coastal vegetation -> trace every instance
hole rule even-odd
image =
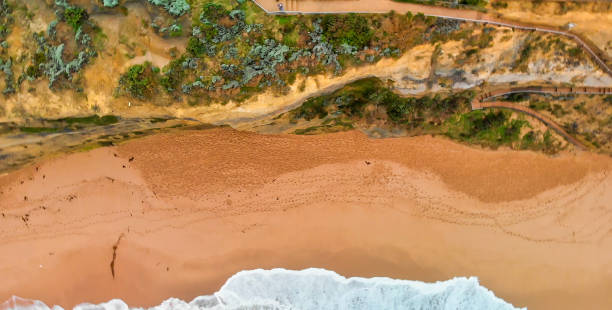
[[[488,2],[487,0],[393,0],[393,1],[405,3],[410,3],[435,6],[440,6],[454,8],[460,8],[480,10],[484,10]]]
[[[150,62],[146,62],[143,64],[132,65],[121,77],[120,82],[126,92],[127,92],[132,96],[136,98],[141,98],[143,99],[152,95],[152,86],[156,77],[155,72],[159,70],[157,68],[153,68]]]
[[[130,71],[123,75],[119,82],[121,94],[148,101],[155,96],[166,101],[181,101],[184,97],[192,104],[233,101],[240,102],[258,93],[269,91],[284,95],[298,78],[327,73],[339,75],[350,67],[374,63],[383,58],[399,57],[407,50],[426,41],[434,43],[448,41],[460,30],[462,23],[409,14],[362,15],[358,14],[311,16],[272,16],[263,14],[249,1],[200,1],[192,1],[190,12],[190,26],[182,28],[189,35],[185,53],[178,55],[167,65],[150,73],[137,75]],[[147,92],[132,88],[135,84],[147,85]],[[144,80],[126,79],[127,75]],[[137,70],[133,67],[127,70]]]
[[[196,121],[168,118],[123,118],[113,115],[91,115],[87,116],[32,120],[24,124],[12,123],[0,123],[0,133],[3,137],[18,142],[20,138],[33,139],[37,142],[30,144],[26,143],[9,146],[0,150],[0,155],[3,159],[0,163],[0,171],[5,172],[32,162],[38,158],[51,154],[87,151],[100,147],[118,145],[128,140],[154,134],[172,132],[189,129],[199,130],[213,127]]]
[[[15,92],[15,85],[13,69],[13,59],[8,54],[7,50],[10,46],[6,40],[10,33],[15,18],[12,15],[13,8],[4,0],[0,0],[0,74],[4,74],[4,87],[2,91],[4,95],[10,94]]]
[[[18,92],[26,81],[33,83],[40,78],[46,78],[50,88],[64,86],[78,91],[82,90],[82,86],[78,78],[74,78],[91,59],[97,56],[97,49],[92,39],[100,32],[100,28],[90,21],[87,13],[83,8],[70,4],[64,0],[57,0],[51,5],[55,10],[56,19],[49,24],[44,32],[34,32],[24,36],[22,45],[29,48],[27,52],[23,51],[17,54],[10,52],[11,47],[7,40],[15,23],[16,18],[31,20],[34,16],[25,5],[21,6],[16,3],[10,3],[5,0],[1,0],[0,8],[0,72],[4,74],[4,85],[3,94],[8,95]]]
[[[302,98],[330,85],[332,79],[342,80],[345,73],[363,66],[380,70],[381,59],[388,63],[414,63],[412,73],[386,81],[367,79],[356,82],[331,95],[312,98],[290,114],[290,122],[311,124],[293,128],[295,134],[310,134],[367,127],[394,130],[410,135],[430,134],[446,136],[459,141],[495,148],[505,146],[517,149],[540,149],[552,153],[562,147],[553,135],[517,113],[505,111],[471,111],[469,104],[479,84],[487,75],[538,71],[538,60],[546,58],[541,67],[547,73],[564,74],[553,68],[558,64],[569,65],[580,73],[577,82],[590,71],[588,59],[582,49],[559,36],[515,31],[509,29],[409,13],[321,15],[267,15],[249,0],[98,0],[94,1],[54,0],[34,5],[11,0],[0,0],[0,88],[8,104],[0,104],[0,116],[24,121],[9,128],[25,134],[59,133],[85,126],[107,126],[124,120],[101,115],[108,113],[131,117],[136,109],[143,118],[180,115],[197,118],[208,113],[206,105],[232,103],[220,109],[233,109],[260,94],[273,98],[304,93]],[[590,102],[569,105],[555,100],[530,100],[523,95],[508,99],[551,114],[567,131],[599,146],[605,145],[609,112],[594,117]],[[595,118],[602,129],[585,130],[587,124],[569,119],[574,116]],[[507,58],[499,51],[498,43],[518,52]],[[78,121],[57,116],[88,115],[100,114]],[[403,96],[395,91],[401,88],[425,95]],[[486,59],[491,54],[505,63],[499,65]],[[482,5],[481,1],[461,1],[459,4]],[[279,99],[272,105],[290,104]],[[454,91],[466,87],[474,90]]]
[[[440,94],[415,97],[405,97],[394,92],[383,82],[375,78],[368,78],[350,84],[331,94],[309,99],[303,105],[288,113],[291,122],[297,123],[301,120],[310,121],[316,119],[324,120],[320,125],[296,130],[295,134],[310,134],[351,129],[355,127],[366,129],[376,127],[387,130],[398,129],[406,130],[406,135],[419,135],[428,134],[445,136],[461,142],[479,145],[495,149],[503,146],[515,149],[525,149],[538,150],[552,154],[562,149],[563,145],[548,130],[542,131],[534,128],[528,120],[514,112],[501,110],[471,111],[470,103],[476,94],[472,91],[452,92],[444,95]]]
[[[584,144],[589,145],[592,149],[603,153],[612,154],[612,96],[592,95],[566,95],[532,94],[521,93],[504,96],[500,100],[513,102],[528,107],[541,113],[562,126],[566,132],[580,139]]]
[[[24,133],[36,134],[41,133],[54,133],[54,132],[79,130],[84,128],[96,126],[108,126],[119,122],[119,118],[114,115],[106,115],[102,116],[94,115],[83,117],[70,117],[51,120],[42,120],[38,126],[22,126],[14,128]],[[9,130],[10,128],[5,129]]]
[[[190,11],[190,6],[186,0],[147,0],[153,4],[162,7],[170,14],[174,16],[180,16]]]

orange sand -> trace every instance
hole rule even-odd
[[[222,129],[151,136],[116,147],[76,154],[0,176],[0,301],[14,295],[69,307],[81,302],[100,302],[120,297],[133,306],[152,306],[171,296],[186,299],[216,291],[231,274],[244,269],[281,267],[295,269],[320,266],[347,276],[379,276],[428,281],[443,280],[457,276],[479,276],[481,283],[512,304],[537,309],[602,309],[612,304],[612,229],[612,158],[585,153],[552,158],[530,152],[490,151],[466,147],[443,139],[429,137],[370,140],[358,132],[313,136],[265,136]],[[114,279],[110,269],[114,247],[121,235],[114,264]]]

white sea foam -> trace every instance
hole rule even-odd
[[[465,278],[461,277],[441,282],[432,283],[384,278],[345,278],[330,270],[312,268],[300,271],[292,271],[283,269],[242,271],[229,278],[221,289],[213,295],[199,296],[189,303],[172,297],[150,310],[250,309],[301,309],[305,310],[316,309],[416,309],[463,310],[478,309],[497,310],[516,309],[512,305],[497,297],[491,291],[480,285],[475,277]],[[96,305],[90,304],[80,304],[73,310],[124,310],[140,308],[130,308],[123,300],[115,299],[108,302]],[[13,304],[4,303],[0,309],[23,310],[49,310],[50,308],[40,301],[27,302],[14,297]],[[62,310],[62,307],[54,306],[52,310]]]

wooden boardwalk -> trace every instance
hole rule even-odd
[[[536,87],[530,87],[508,88],[483,93],[475,98],[471,104],[472,110],[476,110],[488,108],[500,108],[509,109],[527,114],[541,121],[556,132],[565,138],[569,142],[582,150],[588,149],[584,144],[568,133],[558,124],[551,119],[537,111],[513,102],[491,101],[486,100],[509,94],[520,93],[550,94],[557,95],[584,94],[612,95],[612,87]]]
[[[607,56],[599,48],[586,39],[576,34],[556,27],[522,23],[511,21],[502,20],[488,14],[473,10],[457,9],[408,3],[402,3],[389,0],[251,0],[269,14],[332,14],[355,13],[386,13],[392,11],[400,13],[412,12],[442,18],[500,26],[527,31],[536,31],[566,36],[573,40],[586,52],[590,55],[593,62],[609,75],[612,76],[612,70],[605,60]],[[589,94],[612,95],[612,87],[523,87],[521,88],[509,88],[483,93],[475,98],[471,105],[473,110],[488,108],[501,108],[510,109],[528,114],[544,123],[577,147],[583,149],[587,149],[584,144],[566,132],[562,127],[552,120],[536,111],[512,102],[486,101],[488,99],[513,93],[545,93],[558,95],[569,94]],[[279,2],[284,4],[284,11],[280,13],[277,6]]]
[[[574,33],[555,27],[515,22],[500,19],[488,14],[477,11],[464,9],[454,9],[436,6],[432,6],[409,3],[403,3],[390,0],[251,0],[268,14],[331,14],[354,13],[386,13],[390,11],[401,13],[411,12],[415,13],[422,13],[427,16],[494,25],[529,31],[536,31],[550,33],[565,36],[575,41],[586,52],[590,55],[596,65],[612,77],[612,70],[606,61],[608,59],[605,53],[587,39]],[[282,3],[285,11],[279,12],[277,4]]]

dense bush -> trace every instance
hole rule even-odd
[[[67,63],[64,59],[64,50],[65,46],[63,43],[58,45],[52,45],[48,43],[44,36],[35,34],[35,38],[38,44],[38,50],[34,57],[33,62],[35,67],[30,68],[27,70],[31,78],[38,77],[42,72],[49,80],[49,87],[52,87],[57,80],[62,77],[70,78],[74,73],[79,71],[88,62],[91,57],[95,56],[95,51],[89,50],[89,52],[83,51],[78,52],[77,56]]]
[[[294,117],[310,119],[317,117],[326,117],[329,108],[336,108],[348,116],[355,117],[363,117],[366,105],[372,105],[385,107],[387,115],[394,123],[403,124],[421,121],[425,118],[433,117],[438,118],[446,118],[459,112],[467,110],[473,94],[468,91],[454,94],[444,97],[439,96],[407,97],[402,97],[383,85],[379,79],[369,78],[352,83],[330,95],[317,98],[310,99],[301,107],[295,110]]]
[[[322,62],[323,65],[335,65],[335,72],[338,73],[341,71],[342,67],[338,60],[338,56],[332,44],[328,42],[324,35],[325,34],[324,30],[320,25],[321,21],[317,19],[312,23],[313,27],[313,31],[309,33],[310,38],[313,45],[312,50],[312,54],[316,56],[318,60]],[[343,43],[339,49],[343,51],[347,51],[347,43]]]
[[[245,67],[244,74],[242,81],[243,84],[247,84],[251,79],[258,75],[264,75],[273,78],[277,78],[278,74],[276,70],[276,66],[285,62],[286,60],[286,55],[289,51],[288,47],[279,43],[272,39],[267,39],[264,43],[253,46],[248,55],[243,62],[243,66]]]
[[[568,51],[567,51],[570,57],[577,58],[581,56],[583,52],[582,50],[579,46],[575,46],[577,47],[569,48]]]
[[[392,38],[386,33],[380,35],[374,44],[373,39],[385,19],[389,20],[388,27],[413,27],[424,30],[437,20],[419,16],[414,18],[404,15],[361,15],[279,16],[257,15],[252,12],[253,4],[245,1],[227,2],[200,1],[193,4],[191,36],[188,40],[185,53],[165,67],[158,81],[168,93],[177,99],[186,94],[224,102],[228,101],[228,94],[234,100],[241,101],[258,92],[270,88],[283,93],[302,75],[322,74],[332,68],[335,74],[340,74],[344,66],[375,62],[382,58],[399,56],[409,45]],[[441,23],[436,26],[437,33],[453,32],[461,25],[457,22]],[[246,21],[250,20],[266,21],[261,25]],[[413,37],[410,45],[420,44]],[[421,34],[415,31],[415,36],[422,40]],[[178,65],[189,59],[187,65]]]
[[[530,43],[531,39],[532,38],[528,37],[521,48],[519,55],[519,57],[515,63],[513,67],[518,68],[523,71],[526,71],[526,67],[529,60],[533,52],[535,52],[536,48]]]
[[[69,7],[65,9],[64,14],[64,18],[67,24],[68,23],[75,31],[80,27],[84,20],[88,18],[87,12],[83,9],[79,7]]]
[[[487,1],[485,0],[460,0],[459,3],[460,4],[471,6],[474,6],[483,7],[486,5]]]
[[[548,133],[543,134],[538,131],[531,131],[521,136],[522,129],[530,126],[526,120],[513,117],[514,113],[498,110],[484,110],[471,111],[470,103],[474,96],[474,92],[466,91],[440,96],[404,97],[395,93],[385,86],[379,79],[369,78],[352,83],[331,94],[309,99],[302,106],[290,112],[290,117],[294,122],[300,119],[311,120],[316,118],[325,119],[322,124],[339,119],[339,115],[352,119],[373,118],[380,119],[380,114],[372,115],[373,111],[378,111],[382,106],[385,110],[390,124],[404,128],[415,134],[429,133],[434,134],[443,134],[453,139],[469,143],[496,148],[503,145],[515,148],[542,150],[550,154],[558,151],[560,144]],[[316,126],[295,133],[304,134],[315,131],[323,126]]]
[[[100,30],[93,22],[89,20],[87,12],[82,8],[70,4],[65,0],[55,0],[54,4],[58,7],[55,11],[57,18],[48,25],[46,32],[32,33],[33,38],[37,45],[36,51],[31,54],[30,64],[26,66],[25,71],[20,77],[20,82],[26,79],[33,81],[40,77],[46,77],[49,81],[49,87],[52,88],[58,81],[62,81],[64,86],[71,86],[77,89],[81,89],[78,85],[78,81],[73,81],[73,75],[81,70],[85,65],[89,63],[90,59],[97,56],[96,47],[92,45],[93,42],[92,35]],[[77,45],[69,44],[58,39],[65,37],[65,34],[58,34],[58,29],[66,29],[64,28],[58,28],[59,23],[65,23],[71,26],[74,31],[74,39]]]
[[[199,18],[202,23],[211,25],[218,24],[219,20],[224,17],[228,16],[229,12],[221,5],[214,3],[210,2],[205,5],[201,14]]]
[[[147,62],[147,63],[130,66],[126,73],[121,76],[120,81],[121,88],[132,96],[139,99],[144,99],[149,97],[153,94],[155,82],[155,75],[151,68],[151,64]]]
[[[346,15],[327,15],[322,18],[321,26],[326,40],[335,46],[340,46],[343,44],[347,44],[356,47],[360,49],[369,45],[374,33],[369,24],[368,19],[360,15],[352,14]]]
[[[4,60],[2,56],[6,54],[6,49],[8,48],[8,44],[5,40],[11,32],[11,27],[13,22],[12,9],[4,0],[0,0],[0,75],[4,75],[5,87],[2,92],[5,94],[10,94],[15,92],[13,65],[13,59],[7,55]]]
[[[5,0],[0,0],[0,42],[3,42],[10,33],[10,28],[13,22],[12,9]]]
[[[12,69],[12,59],[10,59],[3,61],[1,57],[0,60],[0,72],[4,74],[5,78],[5,89],[3,90],[3,94],[10,94],[15,92],[14,83],[14,75]]]
[[[160,79],[160,83],[166,91],[166,92],[171,93],[178,89],[183,80],[185,76],[185,71],[188,67],[184,67],[183,64],[187,61],[187,57],[184,54],[183,56],[170,62],[164,69],[163,74]]]
[[[477,110],[459,116],[449,122],[448,131],[445,133],[450,137],[462,141],[478,144],[494,148],[502,145],[506,145],[516,147],[520,147],[521,143],[528,143],[533,144],[534,136],[528,136],[524,142],[522,142],[521,131],[523,127],[530,126],[528,122],[524,120],[511,118],[512,112],[488,110],[489,111]]]

